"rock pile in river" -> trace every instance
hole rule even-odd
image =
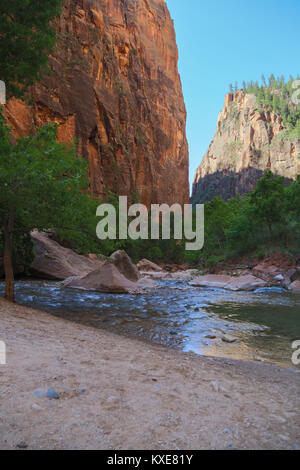
[[[62,280],[61,287],[69,287],[100,292],[117,293],[137,293],[147,289],[157,287],[157,283],[141,276],[139,271],[125,251],[120,250],[112,254],[107,261],[103,256],[101,259],[95,255],[82,256],[70,249],[63,247],[53,240],[45,233],[35,231],[31,233],[34,244],[34,251],[35,257],[31,267],[32,274],[43,279]]]
[[[161,267],[147,259],[143,259],[135,266],[125,251],[120,250],[112,254],[108,260],[104,257],[101,258],[95,255],[82,256],[70,249],[63,247],[53,240],[45,233],[34,231],[32,235],[35,257],[30,270],[35,276],[46,279],[62,280],[61,287],[68,287],[102,292],[117,293],[138,293],[158,287],[157,281],[164,280],[170,280],[188,283],[191,287],[214,288],[221,288],[233,291],[252,291],[262,288],[273,286],[282,287],[296,293],[300,292],[300,267],[297,261],[287,266],[283,266],[265,261],[253,267],[251,271],[244,271],[241,275],[211,274],[200,276],[196,270],[179,271],[175,273],[164,271]]]

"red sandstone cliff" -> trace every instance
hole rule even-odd
[[[180,79],[177,68],[178,56],[174,27],[164,0],[67,0],[60,19],[57,23],[57,47],[49,61],[53,73],[33,89],[34,104],[31,108],[20,102],[13,100],[7,105],[7,114],[10,125],[17,136],[25,135],[47,121],[53,121],[59,124],[59,140],[68,142],[77,137],[79,155],[89,159],[91,188],[95,197],[104,198],[107,190],[132,197],[137,194],[140,201],[147,204],[160,202],[171,203],[187,203],[189,195],[188,172],[188,149],[185,132],[186,114]]]

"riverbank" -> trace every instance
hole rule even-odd
[[[0,299],[0,338],[7,345],[7,366],[1,365],[0,449],[13,449],[22,443],[30,449],[245,449],[291,449],[300,448],[299,400],[300,372],[269,365],[196,356],[120,336],[74,323],[28,308],[10,304]],[[43,388],[51,388],[59,394],[59,399],[38,398],[34,392]]]

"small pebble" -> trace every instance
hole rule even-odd
[[[56,400],[60,398],[58,393],[54,390],[49,388],[50,389],[43,389],[37,390],[34,392],[35,396],[39,398],[43,398],[56,399]]]
[[[42,409],[40,406],[34,403],[33,405],[32,403],[32,409],[36,410],[37,411],[41,411]]]
[[[20,442],[16,447],[20,449],[27,449],[28,447],[28,445],[26,443],[22,442]]]

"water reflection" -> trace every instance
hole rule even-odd
[[[247,359],[263,360],[291,367],[291,344],[293,340],[300,339],[300,297],[275,289],[264,289],[255,293],[226,291],[219,289],[197,289],[188,287],[185,283],[175,282],[161,282],[159,289],[143,295],[114,295],[80,291],[58,287],[55,282],[33,281],[24,280],[17,283],[16,290],[16,300],[21,304],[46,311],[56,316],[98,328],[107,329],[118,333],[142,337],[148,340],[199,354]],[[226,333],[237,339],[237,343],[229,344],[221,341]],[[3,294],[4,286],[0,283],[0,294]]]

